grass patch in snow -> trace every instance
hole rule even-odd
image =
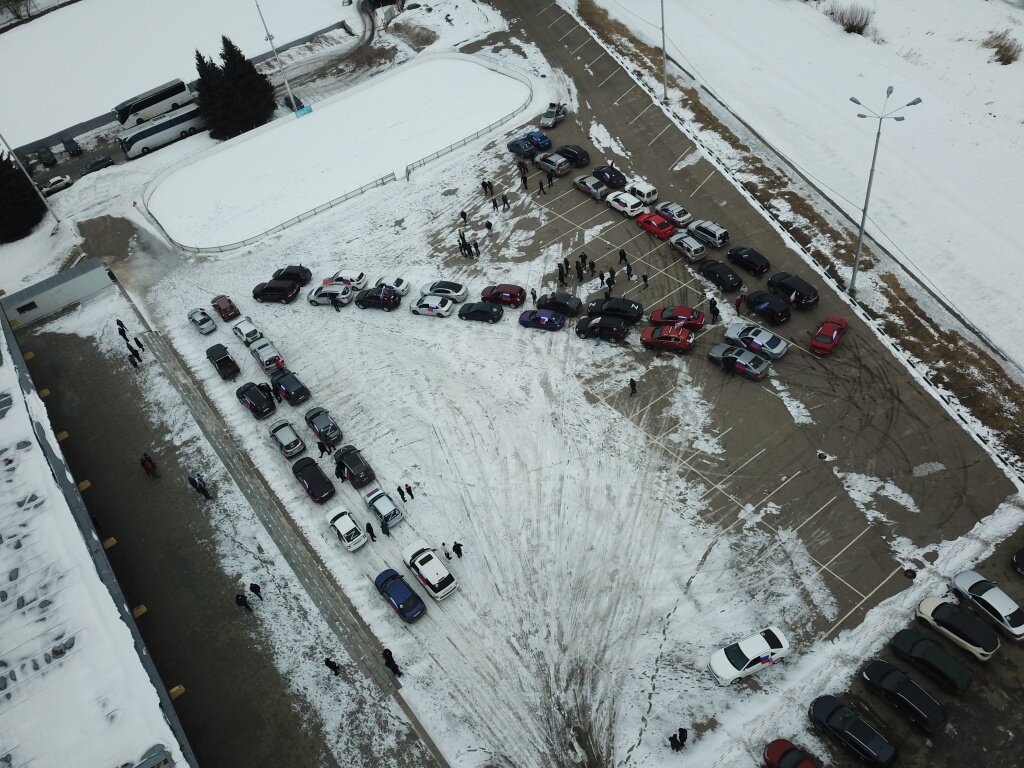
[[[1008,65],[1018,60],[1022,50],[1022,44],[1011,36],[1009,29],[997,32],[993,32],[980,43],[983,48],[989,48],[994,51],[993,58],[1003,65]]]
[[[865,6],[858,4],[841,5],[836,3],[826,12],[828,16],[838,23],[847,33],[863,35],[873,16],[873,11]]]

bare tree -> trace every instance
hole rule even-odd
[[[31,16],[32,6],[34,5],[33,0],[0,0],[0,7],[8,11],[17,19],[23,19]]]

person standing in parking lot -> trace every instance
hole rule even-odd
[[[410,499],[414,499],[414,496],[412,488],[410,484],[406,483],[404,486],[407,495]]]
[[[484,196],[487,197],[488,193],[488,184],[486,180],[482,180],[481,182],[481,186]]]
[[[510,210],[510,204],[509,199],[506,193],[503,193],[501,197],[502,199],[502,210]]]
[[[455,541],[452,546],[452,550],[459,559],[462,559],[463,545],[457,541]]]
[[[547,194],[544,187],[544,181],[543,179],[539,179],[538,184],[539,194]]]
[[[260,585],[256,583],[250,583],[249,587],[249,591],[262,601],[262,591]]]
[[[492,207],[494,211],[498,211],[499,209],[497,198],[498,197],[492,197],[491,199]]]
[[[631,264],[627,262],[626,267],[627,281],[631,281],[633,274],[633,269]]]
[[[488,221],[485,222],[485,227],[487,231],[487,235],[488,237],[492,234],[492,230],[493,226],[492,222],[488,220]]]
[[[537,294],[536,289],[532,288],[530,289],[531,297],[534,306],[536,306],[537,302]]]
[[[712,297],[709,302],[709,308],[711,315],[712,323],[717,323],[720,316],[720,312],[718,308],[717,301]]]
[[[326,445],[323,440],[317,440],[317,447],[320,452],[318,458],[322,457],[326,454],[330,453]]]
[[[630,397],[634,396],[637,392],[637,383],[634,378],[630,378],[628,383],[630,390]]]
[[[554,175],[551,171],[547,171],[546,175],[547,179],[548,187],[552,187]]]
[[[460,211],[460,216],[463,222],[464,227],[468,222],[467,221],[467,214],[465,210]]]
[[[329,657],[324,659],[325,666],[332,672],[334,676],[339,676],[340,669],[340,665],[335,661]]]
[[[133,355],[128,355],[128,359],[133,368],[133,369],[137,369],[139,364],[138,362]]]
[[[472,248],[476,258],[479,258],[480,254],[480,249],[477,240],[472,241]]]
[[[383,534],[389,537],[391,536],[389,527],[386,520],[382,519],[380,522],[381,530]]]
[[[406,500],[405,492],[401,486],[397,486],[397,491],[402,501],[405,502]]]
[[[390,649],[384,648],[382,651],[385,666],[397,677],[402,675],[399,667],[396,662]]]
[[[735,301],[735,309],[737,314],[741,314],[741,310],[743,302],[744,297],[742,295],[738,295]]]
[[[628,264],[628,258],[627,254],[624,249],[620,249],[619,254],[619,263],[620,265],[624,263]]]
[[[242,593],[237,593],[235,597],[235,602],[237,606],[243,608],[251,613],[254,612],[246,596]]]
[[[330,305],[334,308],[336,312],[340,312],[342,305],[340,298],[336,295],[332,295],[330,299]]]
[[[366,533],[370,538],[371,542],[375,542],[376,540],[375,532],[371,523],[367,521],[365,528]]]
[[[442,542],[442,550],[447,560],[451,560],[451,554],[445,542]]]

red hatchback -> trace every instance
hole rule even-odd
[[[638,226],[660,239],[666,239],[676,234],[676,228],[666,219],[660,215],[653,213],[647,213],[639,216],[637,219]]]
[[[675,325],[695,331],[701,330],[705,323],[705,314],[698,310],[685,306],[675,306],[660,308],[650,313],[649,322],[654,325]]]
[[[520,286],[509,284],[500,284],[485,288],[481,293],[482,300],[488,302],[519,307],[525,302],[526,296],[526,292],[524,288]]]
[[[818,763],[811,759],[810,755],[786,739],[777,739],[766,746],[763,755],[764,765],[768,768],[818,768]]]
[[[693,347],[695,339],[693,332],[683,327],[667,326],[649,326],[641,333],[641,345],[645,348],[659,351],[682,352],[689,351]]]
[[[810,348],[813,353],[824,356],[833,353],[839,344],[848,326],[848,321],[843,318],[835,316],[828,316],[821,324],[810,341]]]
[[[211,304],[223,321],[226,321],[234,318],[240,316],[240,311],[230,298],[225,295],[218,295],[212,300]]]

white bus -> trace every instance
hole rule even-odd
[[[205,120],[200,114],[198,105],[191,104],[160,116],[140,126],[122,132],[118,137],[118,141],[127,158],[131,159],[143,155],[177,140],[194,134],[205,128]]]
[[[195,95],[182,80],[177,79],[125,101],[118,105],[112,110],[119,122],[123,125],[137,125],[161,114],[184,106],[195,99]]]

